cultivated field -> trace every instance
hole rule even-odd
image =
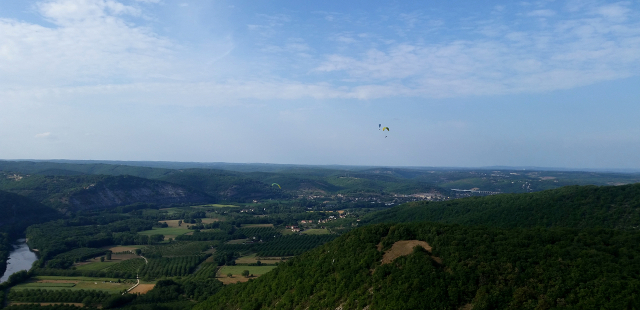
[[[164,257],[183,256],[198,255],[204,252],[212,252],[211,246],[218,243],[215,241],[176,241],[171,243],[165,244],[148,246],[145,253],[159,253]]]
[[[274,225],[272,224],[242,224],[241,226],[242,228],[255,227],[274,227]]]
[[[222,266],[218,271],[217,277],[226,277],[227,274],[230,273],[235,277],[242,277],[241,275],[244,270],[249,270],[249,273],[255,275],[253,276],[258,276],[266,273],[277,267],[275,266]]]
[[[227,244],[243,244],[245,242],[249,241],[249,239],[236,239],[234,240],[230,240],[225,243]]]
[[[96,271],[105,269],[119,262],[109,261],[105,260],[105,262],[100,262],[99,260],[95,261],[94,260],[96,259],[92,259],[91,262],[86,262],[80,263],[76,265],[76,269],[84,271],[89,270]]]
[[[132,286],[131,280],[127,281],[120,281],[123,283],[116,283],[119,279],[101,278],[75,277],[37,276],[26,282],[13,287],[12,290],[33,289],[37,289],[60,290],[64,289],[75,290],[94,290],[105,291],[109,293],[116,294],[123,290]]]
[[[239,208],[242,206],[236,205],[218,204],[206,204],[208,205],[191,206],[191,208],[204,209],[210,209],[208,210],[215,208]]]
[[[286,259],[284,260],[283,261],[281,257],[257,257],[256,253],[251,255],[245,256],[236,259],[236,264],[254,264],[258,262],[256,261],[259,261],[263,264],[276,264],[274,263],[286,261]]]
[[[143,235],[158,235],[156,234],[164,235],[165,241],[169,238],[174,238],[179,235],[182,235],[191,232],[193,232],[187,228],[187,224],[182,223],[182,226],[178,227],[171,227],[161,228],[153,227],[153,229],[144,231],[138,232],[138,234]]]
[[[127,246],[108,246],[101,248],[109,250],[114,253],[129,251],[135,251],[135,249],[140,249],[144,248],[144,246],[135,245],[131,245]]]
[[[316,235],[330,234],[330,232],[326,229],[307,229],[303,231],[302,230],[301,234]]]
[[[179,227],[179,222],[183,220],[163,220],[157,222],[162,223],[166,223],[170,227],[166,228],[158,228],[161,229],[175,228],[184,229],[188,229],[187,226],[189,225],[193,225],[193,224],[181,222],[183,223]],[[209,224],[220,220],[213,218],[204,218],[202,219],[201,219],[203,224]]]
[[[225,276],[223,277],[217,277],[216,279],[223,283],[224,285],[233,284],[241,282],[245,282],[249,281],[250,278],[246,278],[242,276],[235,276],[231,278]]]
[[[131,291],[130,292],[130,293],[135,294],[137,293],[142,294],[146,294],[146,293],[154,288],[155,284],[139,284],[136,288]]]
[[[138,258],[138,256],[134,254],[112,254],[111,260],[106,260],[103,262],[100,261],[100,256],[90,259],[86,261],[75,264],[77,270],[100,270],[105,269],[115,264],[131,259]]]

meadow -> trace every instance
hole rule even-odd
[[[301,234],[314,235],[318,235],[331,234],[329,233],[331,232],[326,229],[305,229],[305,230],[301,232]]]
[[[24,283],[12,287],[12,290],[37,289],[60,290],[66,289],[69,290],[93,290],[104,291],[113,294],[121,292],[123,290],[132,286],[135,280],[126,280],[109,278],[76,277],[39,276]],[[120,280],[122,283],[116,283]]]
[[[244,270],[249,270],[249,273],[255,276],[262,275],[277,267],[275,266],[224,266],[219,269],[218,273],[218,277],[226,277],[230,273],[235,276],[240,276]]]

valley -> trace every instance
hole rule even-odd
[[[345,170],[288,166],[267,171],[241,171],[195,168],[174,170],[170,168],[83,163],[77,164],[46,162],[0,162],[0,177],[0,206],[6,216],[1,223],[2,262],[6,262],[12,241],[24,236],[38,256],[31,269],[13,274],[1,287],[2,304],[9,309],[27,309],[40,305],[68,303],[70,307],[145,309],[262,309],[333,308],[354,309],[423,308],[425,303],[446,309],[549,308],[565,306],[614,308],[639,302],[630,292],[640,284],[640,273],[632,262],[640,253],[640,194],[639,175],[631,174],[578,172],[443,171],[389,168],[366,168]],[[604,294],[605,298],[584,301],[583,294]],[[508,184],[536,184],[524,186],[504,186]]]

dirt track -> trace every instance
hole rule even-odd
[[[432,248],[428,243],[424,241],[414,240],[402,240],[404,241],[399,241],[393,244],[392,248],[385,252],[382,260],[382,264],[390,263],[394,260],[399,257],[408,255],[412,253],[415,246],[421,246],[428,251],[431,252]]]
[[[139,284],[138,286],[129,292],[130,293],[135,294],[137,293],[144,294],[153,289],[155,285],[156,284]]]

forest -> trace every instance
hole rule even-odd
[[[485,197],[475,197],[439,202],[414,202],[376,213],[371,213],[362,218],[363,223],[427,221],[464,224],[469,225],[486,225],[500,227],[557,227],[590,228],[598,227],[616,229],[637,230],[640,225],[640,183],[617,186],[571,186],[524,195],[516,194],[504,194]]]
[[[559,308],[582,309],[632,309],[640,306],[640,266],[635,262],[640,254],[640,232],[601,229],[519,228],[507,229],[473,226],[448,225],[425,222],[403,224],[376,224],[354,230],[327,244],[298,256],[279,268],[253,281],[226,287],[203,303],[197,305],[194,309],[333,309],[341,306],[345,309],[362,309],[368,306],[373,309],[459,309],[468,304],[473,305],[473,309],[544,309]],[[429,251],[419,246],[387,264],[382,264],[384,253],[401,240],[424,240],[433,248]]]

